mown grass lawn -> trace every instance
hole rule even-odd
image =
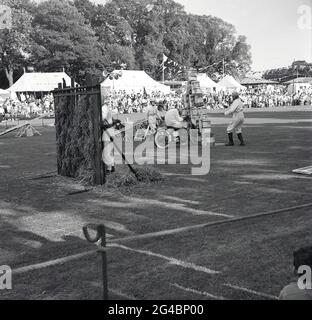
[[[90,250],[82,234],[82,226],[87,223],[103,223],[107,226],[108,240],[112,243],[118,239],[167,230],[198,225],[228,219],[214,214],[245,217],[258,213],[305,204],[311,202],[312,178],[291,174],[292,169],[312,165],[311,123],[301,121],[311,119],[312,112],[292,112],[288,113],[260,113],[248,114],[254,121],[245,128],[247,147],[228,148],[221,146],[211,149],[211,172],[206,176],[195,177],[190,175],[190,166],[171,165],[156,167],[163,173],[165,181],[155,184],[143,184],[120,190],[96,188],[87,193],[68,195],[73,192],[84,188],[75,181],[55,176],[55,133],[53,128],[41,128],[42,136],[29,138],[16,139],[11,135],[0,139],[0,264],[7,264],[16,268]],[[265,295],[277,296],[280,290],[292,277],[292,251],[302,246],[311,245],[312,207],[282,213],[278,215],[209,227],[139,240],[120,242],[111,248],[108,254],[108,266],[110,297],[124,299],[208,299],[207,293],[220,298],[233,299],[265,299]],[[100,258],[96,256],[28,273],[16,275],[13,279],[14,287],[11,292],[0,292],[2,299],[101,299],[101,265]],[[222,122],[213,127],[217,142],[224,142],[226,124]],[[49,173],[45,179],[33,180],[34,176]],[[241,289],[252,290],[264,295],[258,295]],[[268,123],[264,118],[269,119],[277,123]],[[213,275],[209,270],[220,272]]]

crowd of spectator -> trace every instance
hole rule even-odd
[[[284,87],[262,87],[264,88],[242,90],[239,97],[244,101],[246,108],[257,108],[280,107],[306,105],[311,105],[312,99],[312,90],[302,90],[295,93],[291,93]],[[109,96],[109,102],[114,112],[121,114],[140,113],[144,112],[149,103],[156,103],[162,110],[168,110],[171,105],[173,105],[179,109],[183,108],[183,94],[173,93],[165,95],[160,92],[154,92],[149,95],[147,94],[127,94],[122,91],[114,92]],[[230,105],[232,101],[232,96],[230,92],[221,91],[205,94],[204,95],[204,105],[210,110],[215,110],[222,109],[226,106]]]
[[[312,90],[301,90],[295,93],[291,93],[285,88],[269,88],[247,89],[241,92],[240,95],[241,99],[244,101],[246,108],[261,108],[294,106],[305,105],[311,105],[312,99]],[[208,94],[204,96],[204,102],[208,109],[216,110],[217,109],[222,109],[224,105],[230,105],[232,97],[230,93],[221,91],[222,92]]]
[[[179,109],[183,108],[183,94],[173,92],[166,95],[159,91],[156,91],[149,94],[145,92],[139,93],[127,93],[124,91],[114,91],[106,98],[114,113],[119,114],[144,113],[148,105],[152,103],[158,105],[160,109],[167,110],[173,105]],[[311,105],[312,99],[312,88],[298,91],[294,93],[289,92],[286,87],[277,87],[269,86],[255,89],[246,89],[240,93],[240,97],[244,101],[246,108],[257,108],[280,107],[303,105]],[[9,120],[15,120],[21,118],[33,118],[44,115],[53,115],[54,109],[53,95],[49,94],[40,99],[36,99],[33,95],[21,95],[18,100],[7,99],[2,103],[0,103],[0,121],[5,118]],[[208,110],[213,110],[221,109],[231,104],[232,94],[228,92],[222,91],[204,94],[204,104]]]
[[[311,105],[312,93],[311,89],[297,91],[296,93],[289,92],[287,88],[283,87],[276,88],[271,90],[263,89],[259,89],[255,91],[246,90],[246,92],[242,94],[242,98],[245,99],[246,105],[250,108],[284,107],[288,106]]]
[[[0,106],[0,119],[14,120],[21,119],[30,119],[38,117],[44,115],[52,115],[54,112],[54,102],[52,94],[47,94],[43,98],[37,99],[32,95],[27,96],[23,95],[20,99],[15,99],[9,98],[4,101]]]
[[[166,111],[171,105],[173,105],[180,109],[182,106],[182,96],[178,94],[172,93],[166,95],[159,91],[155,91],[149,94],[145,93],[134,93],[128,94],[124,91],[113,91],[107,98],[108,102],[111,107],[113,112],[118,114],[144,113],[147,107],[150,103],[154,103]]]

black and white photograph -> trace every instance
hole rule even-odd
[[[106,318],[129,319],[168,316],[173,319],[200,317],[208,319],[209,303],[220,303],[219,308],[228,301],[261,302],[277,304],[282,300],[312,300],[312,0],[0,0],[0,302],[27,300],[97,301],[103,303],[102,315]]]

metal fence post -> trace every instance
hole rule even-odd
[[[107,263],[106,246],[106,230],[104,225],[99,225],[98,228],[98,233],[100,234],[101,240],[101,245],[104,250],[101,250],[102,262],[102,272],[103,290],[103,298],[104,300],[108,300],[108,286],[107,267]]]
[[[104,225],[96,225],[90,224],[83,227],[83,232],[86,239],[91,243],[96,243],[100,241],[101,249],[97,252],[101,253],[102,263],[102,274],[103,294],[103,300],[108,300],[108,284],[107,269],[107,265],[106,244],[106,229]],[[89,233],[89,229],[96,230],[97,233],[95,237],[93,238],[92,239]]]

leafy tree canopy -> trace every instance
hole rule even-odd
[[[0,29],[0,68],[4,71],[10,86],[13,84],[13,72],[23,67],[29,57],[31,50],[32,16],[29,11],[31,6],[30,1],[14,0],[1,0],[1,4],[11,7],[12,21],[12,27],[9,29]]]
[[[250,48],[244,36],[237,35],[234,26],[216,17],[186,14],[182,5],[172,0],[112,0],[103,5],[97,5],[87,0],[49,0],[38,2],[27,0],[1,0],[13,9],[13,29],[0,31],[0,67],[13,82],[13,71],[19,73],[23,67],[32,66],[38,71],[58,71],[63,68],[82,85],[92,79],[94,84],[99,80],[103,71],[110,72],[115,69],[125,68],[130,69],[142,69],[160,81],[164,66],[166,79],[183,77],[187,68],[194,67],[216,78],[222,76],[224,60],[226,67],[226,72],[240,78],[250,69],[251,59]],[[163,65],[164,54],[167,60]]]

